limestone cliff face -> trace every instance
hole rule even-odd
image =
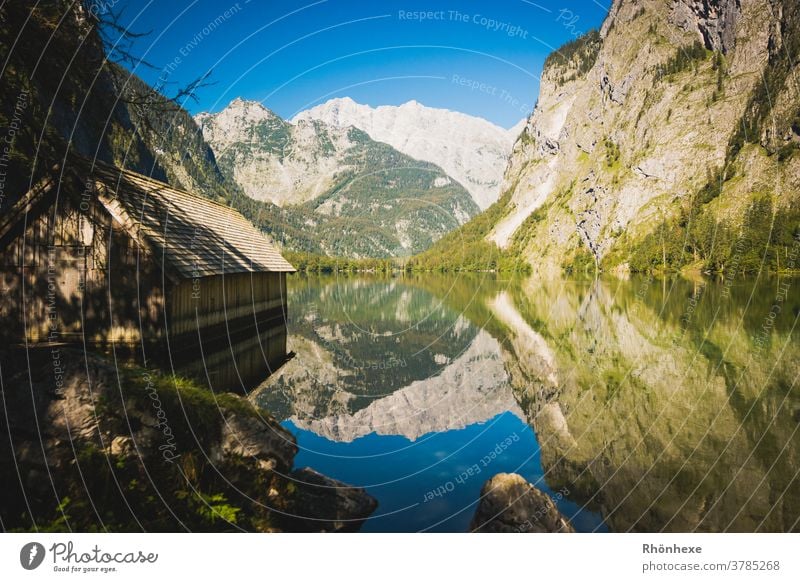
[[[796,196],[800,179],[800,156],[793,155],[800,140],[797,55],[800,24],[797,3],[778,0],[616,0],[601,30],[565,47],[547,60],[537,107],[516,144],[505,176],[504,191],[511,191],[510,201],[488,238],[502,248],[515,248],[540,272],[555,272],[577,255],[623,264],[626,256],[614,254],[623,244],[632,247],[708,183],[710,175],[726,170],[721,195],[708,206],[715,217],[738,219],[756,193],[772,195],[777,206],[789,204]]]
[[[674,5],[670,21],[685,31],[696,31],[702,35],[705,45],[712,50],[728,53],[734,48],[736,37],[736,27],[741,14],[741,0],[678,0]]]
[[[348,98],[333,100],[298,114],[292,122],[319,120],[330,126],[344,128],[355,127],[365,132],[374,140],[386,143],[412,158],[437,165],[469,191],[475,203],[483,210],[497,200],[505,166],[512,147],[520,131],[523,120],[508,131],[483,119],[443,109],[429,108],[413,100],[400,106],[383,106],[375,108],[359,104]]]
[[[229,106],[217,114],[202,113],[196,117],[206,139],[213,147],[223,166],[249,197],[274,203],[279,206],[302,203],[315,199],[335,186],[338,172],[353,169],[348,158],[348,152],[357,145],[346,129],[339,130],[314,124],[292,125],[258,103],[236,98]]]

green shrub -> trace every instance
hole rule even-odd
[[[696,69],[697,64],[703,61],[708,57],[709,53],[701,42],[697,41],[688,47],[679,47],[671,58],[666,62],[657,66],[655,70],[654,81],[657,82],[666,77],[680,73],[690,69]]]
[[[474,272],[485,271],[526,272],[531,268],[522,256],[522,250],[519,245],[512,245],[511,249],[504,251],[486,239],[494,226],[504,215],[510,202],[512,187],[496,203],[464,225],[446,235],[426,251],[413,257],[406,262],[407,271],[430,272]]]
[[[609,138],[604,139],[604,144],[606,152],[606,162],[608,167],[612,167],[620,160],[621,156],[621,152],[618,144]]]
[[[563,271],[568,275],[578,276],[591,275],[596,275],[598,266],[594,254],[582,243],[572,258],[572,259],[562,264]]]
[[[566,69],[574,69],[574,74],[568,76],[562,75],[559,79],[560,84],[585,76],[594,66],[598,57],[602,42],[599,31],[592,30],[587,33],[561,47],[546,58],[544,65],[545,72],[555,67],[560,67]]]
[[[703,270],[714,273],[755,274],[762,270],[778,272],[784,269],[800,234],[800,208],[796,204],[776,210],[771,196],[759,196],[751,202],[738,223],[716,219],[712,210],[705,206],[695,206],[681,212],[678,218],[662,222],[635,247],[628,259],[632,272],[663,272],[676,271],[691,265],[699,265]]]

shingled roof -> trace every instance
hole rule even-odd
[[[144,238],[167,268],[173,268],[181,278],[201,277],[248,272],[295,272],[294,268],[281,255],[265,235],[234,209],[134,172],[95,162],[88,169],[101,203],[133,236]]]

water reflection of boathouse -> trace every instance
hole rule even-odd
[[[2,311],[4,324],[2,334],[7,344],[47,345],[53,342],[150,349],[147,357],[184,352],[196,360],[200,343],[211,345],[257,337],[262,358],[269,368],[279,365],[286,357],[287,274],[294,270],[264,235],[234,209],[142,175],[82,159],[70,158],[65,168],[55,170],[17,201],[0,221],[0,249],[3,259]]]

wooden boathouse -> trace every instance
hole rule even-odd
[[[22,197],[0,219],[0,258],[3,262],[0,304],[3,324],[0,334],[7,345],[39,345],[65,342],[142,349],[179,351],[203,342],[228,341],[234,336],[259,338],[264,359],[272,368],[286,358],[287,274],[295,270],[262,233],[234,209],[145,176],[119,168],[79,158],[70,158],[66,169],[57,168]]]

